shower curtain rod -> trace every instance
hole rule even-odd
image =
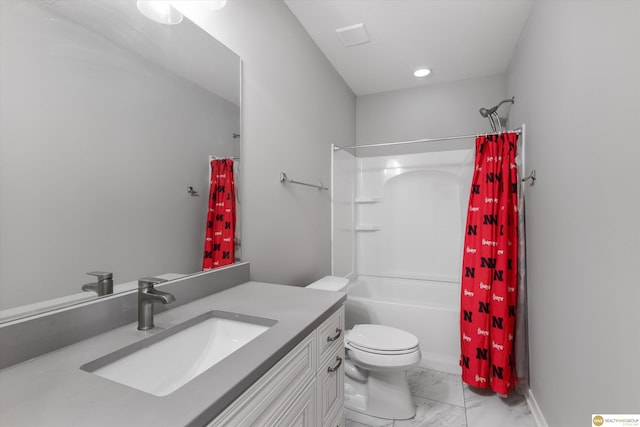
[[[431,142],[464,139],[475,138],[481,135],[497,135],[503,133],[510,132],[514,132],[520,135],[523,129],[519,128],[518,129],[501,132],[487,133],[470,135],[466,135],[446,137],[424,139],[404,141],[399,141],[384,143],[363,145],[349,146],[346,147],[334,146],[335,151],[342,149],[350,149],[367,148],[387,146],[401,145],[418,143],[427,142]]]

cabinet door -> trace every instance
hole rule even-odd
[[[296,391],[300,390],[314,378],[316,336],[314,331],[246,391],[209,424],[208,427],[216,427],[266,425],[262,420],[266,418],[271,418],[291,395],[295,395]]]
[[[316,382],[312,381],[306,388],[282,414],[275,422],[271,421],[264,424],[265,426],[282,427],[316,427],[316,404],[317,400],[316,393]]]
[[[343,407],[344,395],[344,347],[340,346],[328,359],[320,368],[317,374],[318,404],[318,426],[324,426],[331,422],[335,419],[336,415]]]
[[[339,412],[336,414],[335,418],[329,421],[323,426],[321,427],[345,427],[344,408],[340,408]]]

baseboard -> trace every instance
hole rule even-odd
[[[528,405],[533,417],[537,427],[549,427],[539,407],[531,389],[529,389],[527,394],[525,395],[525,399]]]

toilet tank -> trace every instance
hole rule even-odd
[[[325,290],[332,291],[344,291],[349,281],[348,279],[336,276],[326,276],[306,286],[308,288]]]

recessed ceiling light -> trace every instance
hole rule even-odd
[[[425,77],[431,74],[431,70],[430,69],[425,67],[423,67],[416,69],[414,72],[414,76],[419,78],[424,77]]]
[[[176,9],[171,6],[169,1],[159,0],[137,0],[137,7],[140,12],[148,18],[159,23],[171,25],[179,24],[183,19],[183,15]]]
[[[212,11],[217,11],[221,9],[226,5],[227,1],[228,0],[210,0],[209,3],[209,9]]]

